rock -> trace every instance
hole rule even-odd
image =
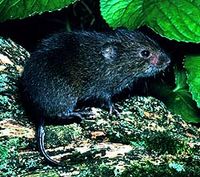
[[[21,104],[20,95],[18,88],[18,83],[23,67],[25,60],[29,58],[29,53],[24,49],[9,39],[0,38],[0,104],[2,110],[0,116],[0,155],[1,159],[0,164],[0,174],[3,176],[24,176],[28,177],[47,176],[65,176],[92,177],[103,176],[142,177],[167,176],[165,177],[184,176],[200,176],[200,129],[192,125],[185,122],[180,116],[171,114],[162,102],[152,97],[134,97],[118,103],[115,105],[120,112],[120,117],[109,116],[107,112],[96,108],[91,108],[94,114],[87,118],[80,124],[75,124],[60,126],[46,126],[46,146],[49,154],[56,159],[62,159],[64,166],[54,167],[47,165],[39,153],[36,146],[34,124],[30,122]]]

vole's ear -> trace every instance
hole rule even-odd
[[[105,59],[109,61],[113,61],[116,57],[117,59],[117,55],[118,55],[120,50],[123,48],[122,45],[122,41],[119,39],[110,38],[110,39],[106,41],[106,42],[101,48],[101,53]]]
[[[116,46],[112,44],[106,44],[102,47],[101,52],[101,53],[106,60],[109,61],[113,61],[117,56],[118,50],[117,46]]]

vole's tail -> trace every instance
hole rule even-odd
[[[44,142],[45,133],[44,126],[44,118],[40,118],[40,120],[37,127],[37,139],[38,147],[41,153],[47,162],[52,165],[60,165],[60,162],[52,159],[46,151],[45,149]]]

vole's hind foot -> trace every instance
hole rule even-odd
[[[77,110],[73,112],[65,112],[58,115],[59,120],[59,124],[65,124],[65,125],[73,123],[81,123],[81,121],[94,115],[94,114],[91,110],[90,111],[88,107],[87,109]]]
[[[82,117],[83,118],[88,118],[95,115],[95,114],[90,107],[88,107],[84,108],[75,110],[75,112],[80,114]]]
[[[59,120],[60,122],[61,120],[62,124],[68,124],[75,123],[79,123],[84,119],[82,115],[78,112],[66,112],[58,114]]]

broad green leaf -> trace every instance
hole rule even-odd
[[[188,89],[188,86],[186,82],[186,75],[184,71],[181,71],[175,70],[175,83],[176,85],[174,89],[173,89],[166,84],[158,84],[158,83],[153,86],[153,91],[155,92],[154,94],[164,102],[169,110],[176,114],[181,115],[184,120],[188,122],[191,122],[196,123],[200,122],[200,116],[199,111],[197,108],[196,102],[192,99],[192,96]],[[159,95],[156,94],[159,93]]]
[[[200,56],[187,56],[184,61],[184,65],[187,72],[187,82],[189,86],[189,89],[192,94],[192,98],[197,102],[197,105],[200,109]]]
[[[142,25],[143,23],[144,16],[142,7],[143,9],[142,3],[143,5],[143,0],[100,0],[101,4],[101,13],[102,15],[109,25],[115,28],[123,26],[123,27],[132,28],[136,28]]]
[[[172,90],[171,97],[169,94],[169,100],[171,100],[168,104],[169,109],[171,109],[174,113],[179,114],[187,121],[190,122],[200,122],[200,115],[198,112],[197,106],[195,102],[195,101],[192,100],[192,96],[188,89],[188,86],[186,82],[186,75],[184,71],[181,71],[175,70],[175,82],[176,86],[175,89]]]
[[[47,11],[51,11],[58,10],[62,8],[66,7],[71,4],[77,1],[78,0],[0,0],[0,21],[2,22],[11,19],[20,19],[37,14],[40,14]]]
[[[129,29],[135,29],[141,26],[146,25],[153,29],[156,32],[162,36],[179,41],[190,42],[196,42],[196,43],[200,42],[200,0],[195,0],[191,1],[187,0],[176,1],[172,0],[165,1],[161,0],[100,0],[101,4],[101,13],[103,17],[111,27],[115,28],[120,27],[125,27]]]

